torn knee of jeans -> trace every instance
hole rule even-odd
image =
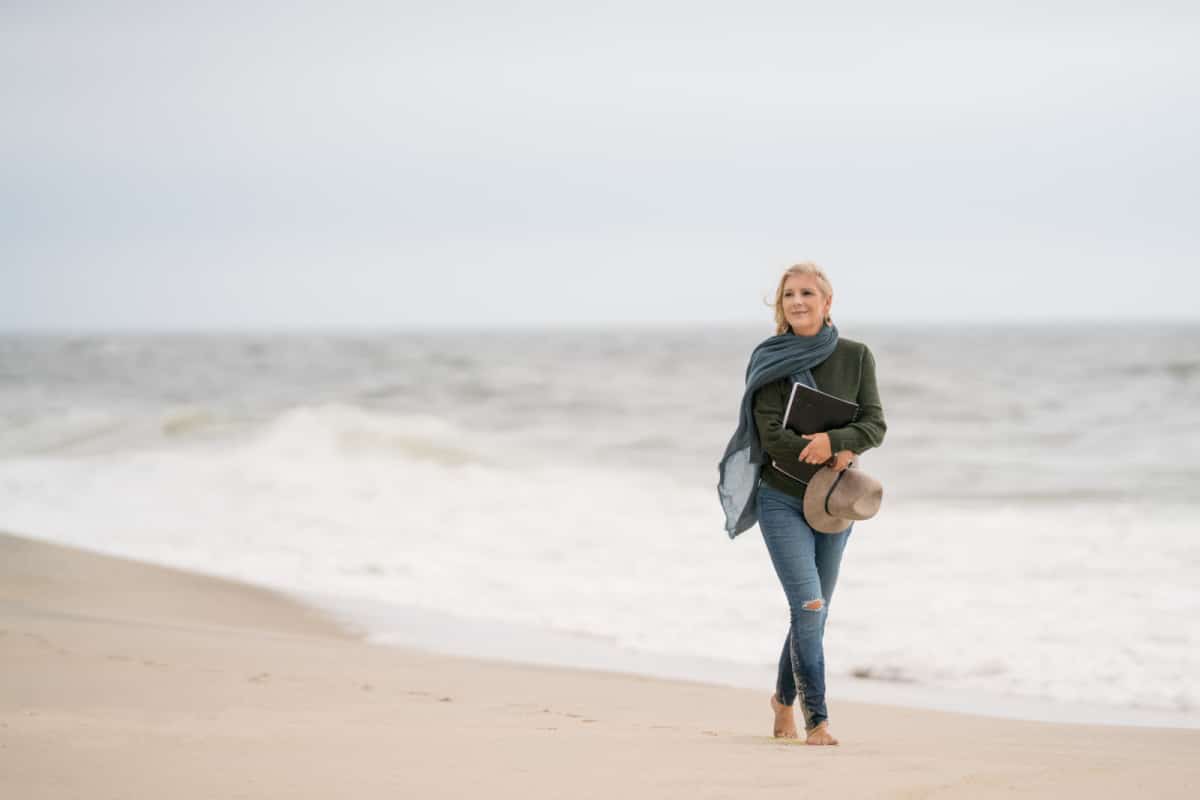
[[[806,610],[815,611],[819,611],[823,606],[823,599],[818,598],[813,600],[808,601],[803,604],[803,608]]]

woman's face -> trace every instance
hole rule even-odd
[[[819,333],[831,308],[832,297],[826,297],[821,290],[816,276],[807,274],[794,274],[788,276],[783,287],[782,304],[786,320],[795,335],[810,336]]]

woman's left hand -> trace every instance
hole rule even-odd
[[[848,450],[840,450],[835,456],[835,463],[829,466],[836,472],[840,472],[846,469],[853,460],[855,455],[854,451]]]
[[[802,438],[809,439],[809,443],[799,454],[799,461],[811,464],[822,464],[832,458],[831,446],[828,434],[824,432],[820,432],[810,435],[801,434]]]

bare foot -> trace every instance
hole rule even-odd
[[[774,729],[774,737],[779,738],[798,738],[793,706],[784,706],[773,692],[770,700],[772,708],[775,714]]]
[[[811,745],[837,745],[839,741],[829,733],[827,723],[823,721],[816,727],[807,733],[806,740],[806,744]]]

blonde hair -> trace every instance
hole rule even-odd
[[[787,268],[780,278],[775,294],[774,303],[774,311],[776,327],[776,335],[786,332],[789,328],[783,306],[783,299],[784,285],[790,276],[803,274],[816,276],[818,286],[826,298],[832,297],[833,291],[831,283],[822,268],[810,261],[804,261],[793,265]],[[832,325],[831,315],[827,315],[824,322],[825,325]]]

